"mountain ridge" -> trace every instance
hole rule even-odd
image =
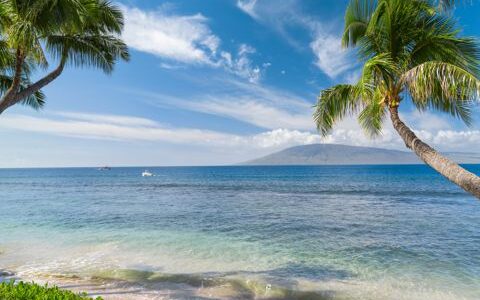
[[[382,165],[423,164],[423,162],[412,152],[372,147],[353,146],[340,144],[311,144],[292,147],[255,159],[241,163],[241,165]],[[459,163],[472,164],[476,164],[480,163],[480,153],[446,152],[444,154]]]

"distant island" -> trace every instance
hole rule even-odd
[[[351,146],[338,144],[312,144],[310,145],[305,145],[288,148],[257,159],[241,163],[241,165],[367,165],[400,164],[422,164],[420,160],[414,153],[410,152],[370,147]],[[460,163],[467,164],[480,164],[480,153],[476,153],[446,152],[445,155]]]

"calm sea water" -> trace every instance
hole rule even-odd
[[[312,299],[480,299],[480,202],[424,166],[295,166],[289,167],[206,167],[148,168],[156,177],[140,177],[144,168],[115,168],[110,171],[100,171],[90,168],[68,169],[30,169],[0,170],[0,269],[9,270],[22,277],[46,276],[50,274],[125,280],[146,288],[154,281],[169,281],[201,288],[205,285],[241,285],[243,295],[250,288],[250,298],[267,297],[301,298],[301,292],[312,291]],[[480,174],[480,166],[467,166],[471,170]]]

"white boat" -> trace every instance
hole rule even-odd
[[[142,173],[142,177],[150,177],[154,175],[150,172],[146,170]]]

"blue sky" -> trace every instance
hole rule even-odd
[[[347,0],[179,0],[173,1],[139,0],[117,1],[126,15],[126,25],[123,37],[131,49],[132,58],[129,63],[119,63],[113,75],[107,76],[97,70],[68,68],[60,78],[45,89],[48,98],[45,110],[38,112],[22,107],[11,108],[0,117],[0,133],[2,140],[0,167],[83,166],[114,165],[214,165],[235,163],[254,158],[289,146],[322,142],[404,149],[404,145],[387,122],[381,137],[373,140],[365,136],[352,116],[340,122],[330,136],[322,138],[317,134],[311,117],[312,107],[320,90],[333,84],[353,81],[360,74],[354,52],[342,50],[340,46],[343,14]],[[445,115],[434,112],[420,114],[407,105],[402,111],[403,118],[423,138],[442,151],[478,151],[480,144],[480,110],[476,107],[474,124],[469,128]],[[454,12],[466,35],[480,36],[479,0],[471,5],[460,5]]]

